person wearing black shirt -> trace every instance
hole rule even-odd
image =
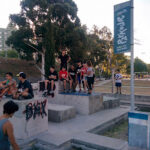
[[[50,92],[51,94],[54,93],[55,80],[56,82],[58,80],[58,76],[57,72],[56,72],[54,67],[52,67],[54,66],[50,67],[48,78],[48,80],[45,80],[45,91],[43,92],[47,92],[48,88],[49,88],[48,85],[49,83],[50,85]]]
[[[81,71],[82,65],[80,60],[77,64],[78,64],[77,69],[76,67],[77,76],[77,80],[79,87],[79,92],[81,92]]]
[[[26,74],[22,72],[21,72],[17,75],[20,82],[19,83],[17,93],[16,92],[14,96],[13,97],[13,98],[18,99],[32,99],[34,96],[32,86],[28,80],[26,80]]]
[[[74,65],[71,65],[71,66],[68,72],[69,72],[69,76],[70,88],[70,92],[72,92],[72,88],[73,84],[76,84],[76,78],[77,76],[76,71]]]
[[[58,57],[60,64],[60,70],[62,70],[62,67],[65,67],[67,71],[67,65],[71,59],[69,55],[66,54],[66,50],[64,50],[66,49],[62,50],[62,54]]]

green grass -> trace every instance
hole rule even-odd
[[[128,141],[128,121],[125,121],[119,124],[117,124],[103,134],[101,135],[114,138],[121,139],[127,141]]]

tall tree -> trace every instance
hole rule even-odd
[[[55,61],[55,59],[54,54],[64,47],[68,47],[71,45],[68,41],[70,33],[72,33],[77,29],[75,28],[80,27],[80,21],[78,17],[77,16],[77,7],[73,0],[24,0],[22,1],[21,2],[21,11],[19,14],[15,14],[10,16],[11,21],[16,27],[17,25],[18,30],[13,32],[12,36],[8,39],[7,43],[8,45],[12,45],[20,54],[22,58],[29,60],[33,59],[33,54],[36,54],[38,61],[42,62],[42,65],[41,70],[42,74],[45,74],[45,69],[47,74],[48,70],[48,69],[50,65],[54,65]]]

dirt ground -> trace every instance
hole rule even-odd
[[[150,96],[150,80],[135,80],[135,95],[143,95]],[[95,92],[110,93],[112,93],[112,83],[111,81],[102,85],[98,84],[95,87]],[[122,83],[122,94],[130,94],[130,80],[123,80]],[[114,86],[115,91],[116,93],[116,89]],[[99,83],[101,82],[103,81],[99,81]]]

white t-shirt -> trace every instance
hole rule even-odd
[[[88,67],[87,72],[87,73],[90,72],[89,76],[88,74],[87,76],[89,77],[93,77],[94,71],[93,73],[93,68],[92,67]]]
[[[122,75],[119,73],[118,73],[115,75],[116,83],[121,83]]]

